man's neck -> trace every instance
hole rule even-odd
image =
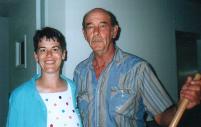
[[[114,48],[110,50],[106,53],[101,55],[95,55],[94,59],[93,60],[93,66],[96,74],[96,78],[98,79],[101,73],[107,66],[112,60],[115,54],[115,48]]]

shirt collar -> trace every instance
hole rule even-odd
[[[115,53],[112,61],[117,63],[117,64],[122,62],[123,61],[123,57],[124,57],[122,49],[121,49],[117,46],[115,46]],[[94,57],[94,53],[92,52],[89,57],[90,64],[92,67],[92,62]]]

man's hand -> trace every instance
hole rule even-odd
[[[199,104],[200,104],[201,98],[201,77],[200,75],[196,75],[198,76],[194,79],[190,76],[188,76],[186,81],[183,86],[180,92],[180,99],[181,101],[184,97],[185,98],[189,100],[189,104],[187,105],[187,109],[190,109]]]

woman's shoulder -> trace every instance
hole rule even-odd
[[[66,84],[70,86],[72,90],[75,90],[76,88],[75,82],[69,78],[63,75],[61,75],[62,80],[63,79],[68,83]]]
[[[22,97],[30,93],[32,93],[30,92],[34,90],[34,82],[31,78],[31,80],[29,80],[19,85],[18,87],[14,88],[14,89],[11,94],[11,97],[19,97],[20,100],[20,97]]]

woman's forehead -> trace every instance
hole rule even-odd
[[[42,39],[41,37],[39,44],[38,42],[38,46],[52,46],[53,45],[60,46],[60,43],[58,42],[56,38],[49,38],[43,37]]]

